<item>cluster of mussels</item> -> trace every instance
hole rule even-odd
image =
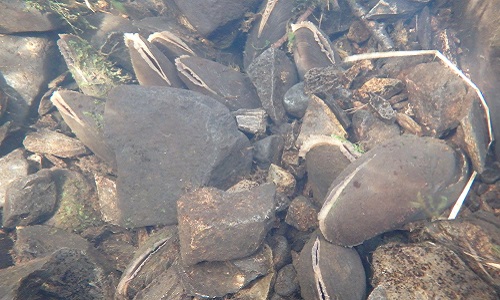
[[[93,1],[77,2],[93,10],[108,9],[82,17],[90,28],[76,34],[60,33],[56,44],[74,81],[61,77],[39,103],[40,120],[22,141],[26,150],[44,158],[37,171],[10,179],[4,190],[1,241],[16,231],[15,266],[0,270],[4,294],[17,298],[34,295],[68,299],[307,299],[408,299],[457,297],[495,299],[500,288],[498,222],[491,211],[452,222],[445,220],[455,202],[464,200],[477,174],[492,172],[486,162],[493,138],[488,107],[481,92],[459,69],[459,43],[450,21],[458,6],[439,0],[329,1],[253,0],[169,0],[122,2],[106,9]],[[23,153],[14,151],[0,159],[0,169],[6,161],[24,162]],[[390,51],[371,56],[353,55],[378,51]]]

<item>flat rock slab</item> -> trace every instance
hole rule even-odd
[[[176,201],[185,190],[207,185],[226,188],[236,181],[236,177],[249,172],[252,158],[250,143],[243,133],[239,132],[234,119],[227,108],[214,99],[196,92],[173,88],[161,87],[119,86],[112,90],[106,103],[105,114],[105,136],[115,152],[118,170],[117,189],[117,207],[120,211],[121,219],[117,223],[127,227],[136,227],[161,224],[173,224],[177,222]]]
[[[179,199],[178,204],[179,232],[182,259],[185,264],[192,265],[202,261],[223,261],[245,257],[255,252],[261,245],[274,220],[275,200],[275,185],[267,184],[246,191],[234,192],[225,192],[212,188],[203,188],[191,193],[186,194]]]
[[[56,203],[56,186],[52,177],[52,171],[45,169],[36,173],[19,178],[10,183],[7,188],[5,194],[5,201],[3,213],[3,226],[9,228],[17,226],[25,226],[45,221],[52,214],[55,209]]]
[[[77,156],[86,153],[87,151],[83,143],[79,140],[58,132],[45,129],[40,129],[39,131],[30,133],[25,137],[23,144],[27,150],[35,153],[52,155],[63,158],[68,158]]]
[[[438,216],[454,203],[462,191],[468,178],[468,166],[463,155],[447,145],[444,141],[428,137],[419,137],[411,135],[403,135],[387,142],[367,152],[346,168],[331,185],[330,191],[318,216],[320,228],[326,239],[335,244],[346,246],[354,246],[381,233],[399,228],[409,222]]]
[[[5,199],[5,191],[8,185],[17,178],[22,177],[28,175],[28,170],[29,166],[28,162],[24,156],[24,152],[20,149],[17,149],[1,158],[0,159],[0,207],[4,205]]]
[[[382,299],[487,299],[499,299],[492,287],[488,286],[485,282],[468,267],[464,263],[455,253],[443,246],[428,242],[423,243],[406,245],[398,244],[389,244],[377,248],[373,255],[373,277],[372,284],[375,288],[368,298],[369,300]]]

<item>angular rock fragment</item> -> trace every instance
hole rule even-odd
[[[312,204],[310,200],[303,196],[298,196],[291,202],[286,215],[285,222],[290,225],[301,231],[307,231],[314,228],[317,228],[318,224],[317,221],[317,217],[318,209]]]
[[[284,138],[280,135],[271,135],[254,143],[254,158],[258,166],[263,169],[268,169],[271,164],[279,164],[282,156],[284,145]]]
[[[51,255],[54,252],[62,248],[67,248],[76,249],[82,251],[88,251],[91,244],[79,235],[60,229],[44,225],[32,225],[34,226],[19,227],[16,231],[16,236],[17,238],[13,250],[16,256],[17,262],[22,262]]]
[[[177,222],[176,201],[184,191],[206,185],[227,188],[236,181],[236,177],[249,172],[252,158],[249,141],[237,128],[234,119],[227,108],[214,99],[192,91],[163,87],[119,86],[112,91],[106,103],[105,116],[105,136],[116,153],[118,176],[116,184],[120,219],[118,224],[128,227],[137,227],[158,224],[173,224]]]
[[[410,135],[402,135],[370,150],[345,169],[332,184],[328,195],[318,217],[321,231],[327,240],[335,244],[346,246],[354,246],[378,234],[398,228],[407,223],[439,215],[456,201],[468,179],[468,165],[463,154],[454,150],[441,140]]]
[[[17,226],[25,226],[43,222],[53,213],[56,205],[56,186],[52,177],[52,171],[44,169],[36,173],[18,178],[10,183],[5,192],[5,202],[3,212],[3,226],[9,228]]]
[[[354,136],[363,150],[367,151],[382,143],[383,143],[399,136],[400,134],[400,128],[392,122],[390,123],[386,123],[379,118],[371,111],[362,109],[355,112],[352,118],[352,127]]]
[[[328,136],[337,136],[343,138],[347,138],[347,133],[337,118],[326,104],[318,97],[311,94],[308,107],[304,116],[299,135],[295,143],[298,147],[311,136],[321,135]]]
[[[366,292],[366,283],[365,272],[360,258],[356,250],[331,244],[323,238],[319,232],[315,232],[304,246],[300,254],[298,262],[295,265],[301,290],[301,295],[305,300],[326,299],[364,299]]]
[[[202,261],[222,261],[243,258],[255,252],[261,245],[274,220],[275,200],[275,186],[267,184],[245,191],[228,193],[212,188],[203,188],[191,193],[186,194],[179,199],[177,205],[179,224],[179,233],[182,259],[185,264],[192,265]]]
[[[285,297],[290,296],[299,290],[299,285],[297,277],[297,273],[294,268],[292,264],[288,264],[279,270],[276,277],[276,281],[274,285],[274,291],[278,294]]]
[[[77,139],[68,136],[64,134],[46,129],[41,129],[36,132],[28,133],[24,140],[23,145],[28,151],[40,154],[48,154],[63,158],[68,158],[78,156],[86,153],[87,151],[83,143]]]
[[[285,110],[283,104],[283,99],[286,91],[298,82],[297,72],[295,67],[283,51],[273,48],[269,48],[254,60],[247,70],[248,75],[257,89],[258,96],[263,107],[275,124],[282,124],[285,120]]]
[[[20,149],[16,149],[10,153],[0,158],[0,207],[4,205],[5,199],[5,192],[9,184],[16,179],[28,175],[28,170],[29,166],[28,162],[24,157],[24,151]]]
[[[103,269],[87,254],[83,251],[75,249],[63,248],[56,251],[51,255],[9,268],[0,270],[0,281],[3,283],[0,286],[0,294],[6,299],[43,299],[50,295],[55,298],[76,300],[77,299],[87,299],[91,300],[104,299],[109,296],[106,292],[108,286]]]
[[[428,242],[406,245],[398,244],[389,244],[378,247],[374,253],[372,262],[373,274],[372,284],[375,288],[367,298],[371,300],[383,298],[388,299],[420,299],[424,298],[431,299],[445,298],[468,299],[497,299],[498,297],[494,290],[484,282],[453,252],[443,246]]]
[[[178,270],[183,283],[189,295],[193,295],[205,297],[221,297],[230,293],[235,293],[250,283],[257,278],[268,274],[272,269],[272,251],[267,245],[263,245],[255,254],[242,259],[220,262],[204,262],[191,266],[178,265]]]
[[[268,176],[267,181],[276,184],[276,190],[278,193],[282,193],[290,197],[295,191],[296,183],[296,179],[291,173],[275,164],[271,164],[269,168]]]
[[[233,112],[234,117],[235,116],[238,128],[239,129],[244,132],[257,135],[264,134],[266,131],[268,123],[268,119],[267,114],[264,109],[260,108],[254,109],[239,109]]]

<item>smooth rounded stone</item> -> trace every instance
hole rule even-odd
[[[52,177],[52,171],[44,169],[36,173],[22,177],[17,178],[8,185],[5,192],[5,202],[3,210],[3,226],[9,228],[17,226],[25,226],[43,222],[53,213],[56,207],[56,186]]]
[[[85,252],[77,249],[61,248],[54,252],[49,256],[37,259],[5,269],[0,269],[0,294],[5,299],[46,299],[48,294],[55,298],[62,299],[87,299],[91,300],[104,299],[108,299],[106,291],[109,287],[109,283],[101,266],[95,262],[93,258]]]
[[[303,196],[299,196],[294,198],[290,204],[285,218],[285,222],[290,225],[301,231],[308,231],[318,227],[317,216],[319,209],[315,207],[313,203],[307,198]]]
[[[278,294],[282,296],[289,296],[293,294],[299,290],[299,285],[297,277],[297,273],[294,268],[292,264],[288,264],[279,270],[276,277],[276,281],[274,285],[274,291]]]
[[[283,102],[284,107],[287,113],[297,118],[302,118],[306,111],[309,102],[309,98],[304,92],[304,84],[305,83],[301,82],[296,84],[286,91]]]
[[[285,141],[281,135],[270,135],[254,143],[254,158],[258,166],[263,169],[267,169],[272,164],[279,164],[282,156]]]
[[[274,220],[275,200],[275,187],[271,184],[266,184],[246,191],[225,193],[214,188],[202,188],[182,196],[177,202],[179,234],[182,260],[186,265],[193,265],[202,261],[222,261],[243,258],[255,252],[261,245]]]
[[[323,100],[315,95],[311,95],[307,109],[303,119],[299,135],[295,143],[299,147],[310,137],[315,135],[336,136],[343,138],[347,138],[347,133],[337,118]]]
[[[30,110],[35,103],[39,96],[45,92],[47,84],[60,72],[61,60],[55,44],[52,37],[41,35],[33,36],[17,35],[0,35],[0,43],[2,47],[0,54],[0,71],[3,76],[3,80],[0,80],[0,88],[9,95],[9,103],[7,109],[6,119],[13,122],[18,125],[23,124],[29,114]]]
[[[191,25],[202,35],[210,38],[217,34],[236,26],[238,19],[242,18],[245,13],[254,9],[262,0],[241,1],[223,0],[175,0],[175,3],[188,20]]]
[[[90,227],[94,227],[102,225],[101,215],[97,206],[97,195],[94,186],[79,172],[63,169],[53,170],[52,176],[57,190],[57,209],[53,216],[44,224],[74,232],[79,233]]]
[[[102,99],[67,90],[61,90],[53,93],[51,97],[51,101],[58,109],[65,122],[80,141],[114,169],[116,169],[116,160],[114,152],[104,138],[104,109],[105,103]]]
[[[35,32],[52,31],[61,28],[63,24],[60,18],[53,12],[42,12],[26,1],[2,1],[0,4],[0,34],[6,34],[26,32]]]
[[[39,129],[38,131],[27,134],[23,142],[24,147],[29,151],[35,153],[52,155],[63,158],[69,158],[84,154],[87,152],[87,151],[83,143],[79,140],[68,136],[64,134],[46,129]]]
[[[175,59],[175,64],[180,78],[189,89],[213,97],[218,100],[232,111],[240,109],[254,109],[260,107],[259,96],[252,82],[248,76],[232,68],[211,60],[200,57],[183,55]]]
[[[286,122],[285,110],[283,104],[283,99],[286,91],[298,82],[298,78],[296,69],[294,65],[283,51],[271,47],[265,51],[251,62],[247,69],[247,73],[256,88],[262,106],[275,124],[280,124]]]
[[[118,173],[116,185],[118,198],[116,205],[120,213],[119,225],[130,227],[137,227],[160,224],[173,224],[177,222],[176,200],[187,190],[208,185],[226,189],[235,182],[238,176],[243,176],[250,171],[252,156],[249,140],[237,128],[234,119],[227,108],[214,99],[196,92],[164,87],[119,86],[110,93],[105,110],[105,136],[116,154]]]
[[[308,151],[305,157],[308,177],[307,178],[312,190],[314,202],[320,206],[322,206],[331,184],[339,175],[351,162],[351,160],[343,154],[342,149],[335,145],[329,144],[322,144],[314,147]]]
[[[271,182],[275,184],[277,193],[281,193],[290,196],[295,192],[296,183],[296,179],[291,173],[277,165],[271,164],[268,171],[267,182]]]
[[[291,248],[289,243],[285,236],[277,234],[269,236],[266,240],[266,243],[271,247],[273,256],[273,265],[276,270],[280,269],[287,264],[291,262]]]
[[[352,117],[352,128],[356,139],[363,150],[367,151],[380,144],[400,136],[400,128],[393,122],[387,123],[381,120],[370,111],[366,110],[357,110]]]
[[[239,109],[233,112],[237,123],[238,129],[244,132],[256,135],[261,135],[265,133],[267,128],[268,123],[268,119],[267,114],[264,109],[260,108],[254,109]]]
[[[37,258],[45,257],[62,248],[66,248],[77,249],[83,251],[88,251],[91,245],[86,239],[76,234],[60,229],[49,226],[41,225],[31,225],[33,226],[19,227],[16,231],[16,240],[13,250],[16,256],[17,263],[28,261]]]
[[[500,102],[497,97],[500,91],[500,87],[496,84],[499,80],[500,76],[500,65],[498,60],[500,51],[500,24],[497,19],[497,13],[500,9],[500,2],[492,0],[484,1],[454,1],[452,4],[452,13],[457,16],[456,20],[451,27],[457,30],[457,35],[460,40],[460,47],[465,50],[460,56],[460,64],[463,70],[467,70],[472,80],[481,90],[488,104],[492,118],[493,130],[496,142],[500,140],[500,118],[498,118],[500,110]],[[497,160],[499,160],[500,154],[500,146],[494,147]]]
[[[388,141],[367,152],[346,168],[331,185],[330,191],[318,216],[320,229],[326,239],[335,244],[346,246],[354,246],[381,233],[399,228],[410,222],[438,216],[454,203],[462,191],[468,179],[468,164],[463,154],[454,150],[443,141],[428,137],[419,137],[411,135],[404,135]]]
[[[17,149],[0,158],[0,207],[4,206],[5,200],[5,192],[7,188],[10,183],[18,178],[28,175],[29,164],[24,155],[24,151],[21,149]]]
[[[237,292],[249,284],[257,278],[268,274],[272,269],[272,251],[265,243],[257,252],[252,255],[242,259],[228,261],[214,262],[202,262],[192,266],[178,265],[178,271],[185,287],[189,295],[204,297],[221,297],[227,294]]]
[[[489,286],[465,264],[454,252],[443,246],[428,242],[414,244],[388,244],[378,247],[373,254],[372,264],[373,274],[372,283],[374,289],[367,299],[454,299],[499,299],[493,288]]]
[[[300,285],[301,293],[304,300],[328,299],[365,299],[366,291],[366,283],[365,272],[360,258],[356,250],[331,244],[322,237],[318,230],[313,234],[300,253],[298,261],[295,265]]]
[[[444,246],[455,252],[466,264],[471,269],[485,281],[492,286],[498,291],[500,287],[500,272],[495,264],[500,260],[500,252],[495,250],[500,248],[500,222],[497,216],[490,212],[480,211],[466,217],[453,220],[442,220],[428,223],[424,225],[419,236]],[[474,253],[473,257],[469,253]]]

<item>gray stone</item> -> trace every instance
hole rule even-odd
[[[0,270],[0,279],[2,283],[0,286],[0,293],[4,299],[40,299],[47,298],[48,293],[54,298],[73,300],[83,299],[94,300],[106,298],[106,279],[102,268],[87,254],[83,251],[75,249],[62,248],[53,253],[52,255],[37,259],[5,269]]]
[[[11,120],[18,125],[22,124],[26,119],[32,106],[39,95],[44,92],[49,81],[56,75],[61,64],[57,49],[52,39],[47,36],[41,35],[35,37],[29,36],[0,35],[0,42],[3,50],[0,54],[0,88],[9,95],[9,103],[7,108],[8,114],[7,120]]]
[[[318,216],[321,231],[327,240],[335,244],[346,246],[354,246],[383,232],[396,229],[410,222],[438,216],[456,201],[465,186],[469,176],[467,161],[462,153],[458,152],[441,140],[428,137],[419,137],[411,135],[403,135],[380,145],[367,152],[346,168],[331,185],[330,191]]]
[[[360,258],[356,250],[331,244],[323,238],[319,232],[315,232],[303,248],[300,254],[298,261],[295,265],[303,299],[307,300],[326,299],[365,299],[366,289],[366,283],[365,272]]]
[[[2,1],[0,4],[0,34],[6,34],[26,32],[35,32],[52,31],[62,27],[62,20],[53,12],[42,12],[25,1]]]
[[[281,156],[283,152],[284,144],[285,142],[283,137],[279,135],[270,135],[254,143],[254,158],[258,166],[263,169],[268,169],[271,164],[280,164]]]
[[[5,192],[9,184],[16,179],[28,175],[28,171],[29,165],[27,161],[24,156],[24,151],[20,149],[16,149],[10,153],[0,158],[0,207],[4,206],[5,198]]]
[[[41,129],[35,132],[28,133],[23,142],[24,147],[31,152],[39,154],[48,154],[63,158],[69,158],[84,154],[87,152],[87,151],[83,143],[79,140],[58,132],[45,129]]]
[[[306,111],[309,102],[309,98],[304,92],[304,84],[305,83],[301,82],[296,84],[287,90],[284,96],[283,104],[285,109],[287,113],[297,118],[302,118]]]
[[[37,258],[45,257],[62,248],[66,248],[77,249],[81,251],[88,251],[91,244],[82,237],[76,234],[60,229],[49,226],[41,225],[32,225],[34,226],[19,227],[16,231],[16,241],[13,249],[18,262],[28,261]]]
[[[242,259],[220,262],[204,262],[191,266],[187,266],[179,265],[179,273],[183,283],[189,295],[205,297],[221,297],[230,293],[235,293],[257,278],[267,274],[272,270],[272,251],[267,245],[263,245],[256,253],[248,257]]]
[[[452,251],[443,246],[428,242],[404,245],[392,243],[378,247],[374,252],[372,264],[373,274],[372,284],[375,288],[368,298],[369,300],[380,299],[484,299],[499,299],[493,288],[484,282]]]
[[[262,108],[258,108],[254,109],[239,109],[232,114],[235,116],[238,128],[239,129],[244,132],[257,135],[261,135],[265,133],[267,128],[268,123],[268,119],[267,114]]]
[[[227,108],[214,99],[196,92],[166,87],[120,86],[112,90],[106,103],[105,114],[105,135],[116,154],[118,173],[116,185],[118,198],[117,206],[121,213],[120,225],[128,227],[136,227],[159,224],[173,224],[177,222],[176,201],[184,191],[202,186],[209,185],[221,188],[227,188],[236,181],[237,177],[249,172],[252,158],[250,144],[244,134],[238,131],[234,119]]]
[[[53,170],[52,176],[57,189],[57,209],[54,214],[45,224],[55,227],[74,232],[80,233],[88,228],[98,226],[102,224],[101,215],[97,206],[97,195],[94,186],[79,172],[63,169]]]
[[[54,212],[56,204],[56,186],[52,178],[52,171],[44,169],[36,173],[18,178],[10,183],[7,187],[5,194],[5,201],[3,213],[3,226],[10,228],[17,226],[24,226],[44,222]]]
[[[276,281],[274,285],[274,289],[276,293],[282,296],[289,296],[293,294],[299,290],[299,285],[297,277],[297,273],[294,268],[292,264],[288,264],[279,270],[276,277]]]
[[[266,240],[266,243],[271,247],[273,255],[273,264],[275,269],[277,270],[281,269],[285,265],[290,263],[292,259],[291,254],[291,248],[289,243],[285,236],[277,234],[269,236]]]
[[[261,245],[274,220],[275,200],[275,186],[267,184],[245,191],[229,193],[212,188],[203,188],[183,196],[178,200],[177,205],[179,224],[179,233],[182,259],[185,264],[192,265],[202,261],[221,261],[242,258],[254,253]]]
[[[298,82],[297,72],[293,64],[283,51],[271,47],[256,58],[249,66],[247,70],[248,75],[257,89],[258,94],[263,107],[275,124],[280,124],[286,121],[283,100],[286,91]]]

